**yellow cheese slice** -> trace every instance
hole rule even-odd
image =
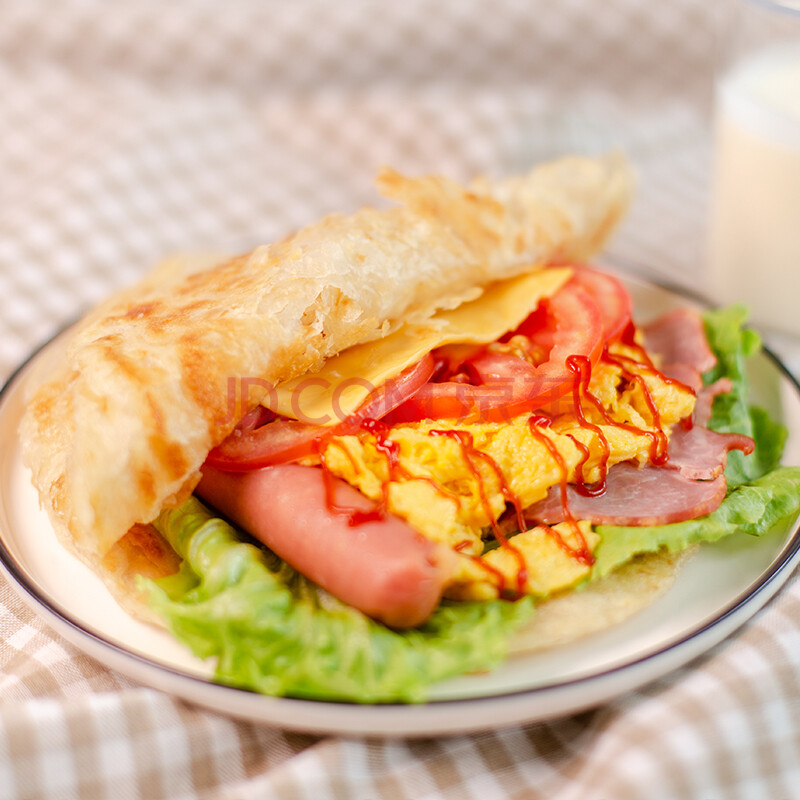
[[[439,312],[423,325],[406,325],[382,339],[354,346],[327,361],[320,370],[278,385],[269,405],[281,415],[320,425],[335,425],[357,409],[374,389],[398,375],[407,367],[417,362],[433,349],[446,344],[465,343],[484,344],[492,342],[519,325],[536,307],[541,300],[554,294],[566,283],[572,273],[571,267],[538,270],[492,284],[476,299],[465,303],[454,309]]]

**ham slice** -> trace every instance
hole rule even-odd
[[[244,473],[224,472],[205,466],[196,493],[261,542],[301,573],[342,601],[395,628],[413,627],[428,618],[438,604],[455,557],[453,552],[424,538],[404,521],[389,514],[381,518],[351,526],[347,514],[333,512],[327,503],[324,477],[321,468],[287,464]],[[344,481],[332,477],[333,501],[336,507],[368,512],[375,510],[375,504]]]
[[[754,450],[754,442],[749,436],[735,433],[719,433],[698,425],[688,430],[677,424],[672,431],[669,447],[669,459],[666,465],[668,469],[677,470],[686,477],[692,480],[710,480],[723,473],[727,462],[727,453],[736,448],[748,455]]]
[[[728,377],[723,377],[697,391],[697,397],[693,416],[694,424],[704,426],[708,424],[712,414],[713,401],[717,395],[726,393],[732,391],[732,382]]]
[[[677,364],[685,377],[687,368],[693,369],[696,373],[700,374],[712,368],[717,362],[707,340],[702,320],[699,314],[689,309],[680,308],[665,314],[643,328],[646,346],[649,351],[659,355],[663,362],[662,371],[669,377],[673,377],[685,383],[680,375],[671,375],[671,371]]]
[[[724,475],[728,452],[735,448],[749,454],[755,446],[751,438],[740,434],[716,432],[706,428],[715,396],[731,389],[731,382],[725,377],[704,388],[701,374],[715,366],[716,359],[707,342],[701,317],[691,310],[679,309],[659,318],[644,329],[646,345],[650,352],[660,357],[664,374],[690,386],[697,394],[693,426],[689,429],[679,424],[672,427],[669,448],[669,459],[664,466],[648,465],[642,468],[629,463],[615,465],[608,471],[605,493],[590,498],[581,494],[571,485],[567,487],[567,511],[565,511],[559,486],[551,487],[546,498],[525,511],[525,520],[529,523],[555,524],[564,520],[567,514],[599,524],[628,525],[658,525],[689,520],[711,512],[718,507],[725,495],[727,486]]]
[[[724,473],[728,452],[736,448],[747,454],[753,451],[754,443],[750,437],[735,433],[719,433],[698,425],[688,429],[676,424],[671,433],[668,462],[663,466],[647,465],[641,469],[630,463],[615,464],[608,472],[605,492],[598,496],[586,497],[570,485],[567,492],[567,509],[574,518],[588,520],[596,524],[637,525],[655,525],[688,520],[715,510],[724,497],[727,489]],[[559,486],[553,486],[546,498],[525,511],[525,521],[554,524],[566,518]],[[714,391],[724,387],[717,386]]]
[[[656,525],[692,519],[715,510],[725,495],[727,486],[724,474],[728,452],[736,448],[747,454],[753,451],[754,441],[745,435],[733,433],[719,433],[697,425],[688,430],[676,424],[670,439],[668,463],[663,466],[648,465],[641,468],[629,463],[616,464],[608,472],[605,492],[598,496],[586,497],[570,485],[567,492],[567,509],[574,518],[588,520],[596,524],[635,525]],[[546,498],[525,511],[525,521],[552,524],[563,521],[566,516],[559,486],[553,486]]]
[[[702,373],[690,365],[679,363],[671,362],[660,365],[660,371],[669,378],[676,380],[698,393],[701,389],[703,385]]]
[[[722,378],[707,386],[702,385],[702,373],[714,367],[716,359],[708,344],[701,317],[697,313],[687,309],[678,309],[657,319],[644,329],[646,344],[651,352],[659,355],[663,362],[662,372],[692,387],[697,395],[692,427],[687,429],[681,425],[673,426],[670,439],[668,468],[680,471],[683,476],[692,480],[712,480],[724,472],[729,451],[735,448],[749,454],[755,446],[751,438],[740,434],[720,433],[709,430],[706,426],[711,417],[713,402],[717,395],[730,391],[732,386],[730,379]]]
[[[605,493],[596,497],[586,497],[578,493],[574,486],[568,485],[567,498],[569,511],[575,519],[587,520],[595,524],[620,525],[660,525],[692,519],[711,512],[718,507],[726,493],[726,482],[723,474],[710,481],[698,481],[687,478],[678,471],[648,465],[640,469],[631,463],[620,463],[609,470]],[[565,520],[559,486],[553,486],[545,499],[528,508],[524,514],[526,522],[552,525]]]

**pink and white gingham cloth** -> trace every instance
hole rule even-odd
[[[279,3],[275,0],[133,2],[5,0],[0,9],[0,375],[3,381],[32,350],[74,317],[175,250],[244,247],[275,238],[330,211],[349,211],[374,200],[372,177],[384,163],[412,173],[434,171],[458,178],[523,170],[536,160],[566,152],[601,152],[617,146],[628,152],[640,174],[639,198],[611,251],[650,275],[693,286],[702,278],[709,154],[708,111],[715,5],[683,0],[654,5],[632,0],[545,2],[426,0]],[[201,711],[114,673],[64,642],[0,581],[0,800],[252,798],[374,799],[667,800],[792,800],[800,795],[800,587],[793,583],[738,635],[680,672],[594,711],[560,720],[471,736],[383,741],[301,735]],[[786,355],[800,363],[800,348],[789,342]]]

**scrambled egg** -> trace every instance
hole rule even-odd
[[[503,594],[527,593],[542,597],[575,585],[591,572],[591,553],[599,539],[586,522],[537,527],[520,532],[510,502],[515,498],[523,509],[546,497],[549,488],[560,483],[565,469],[568,482],[577,482],[581,468],[586,484],[600,480],[604,449],[599,435],[577,419],[571,394],[561,400],[549,426],[532,431],[527,413],[506,422],[456,422],[432,420],[394,426],[384,436],[397,455],[392,468],[386,445],[377,434],[367,432],[333,438],[324,453],[325,467],[377,502],[385,498],[388,510],[407,521],[427,538],[448,545],[459,554],[459,566],[445,594],[456,599],[486,599]],[[613,423],[625,423],[645,431],[659,431],[639,381],[630,379],[613,359],[602,359],[593,370],[588,390],[600,402]],[[640,375],[657,410],[663,430],[693,413],[695,394],[642,364],[625,360],[625,373]],[[584,399],[581,406],[587,420],[598,427],[608,444],[608,467],[625,460],[643,464],[650,460],[654,436],[608,423],[591,403]],[[613,356],[637,360],[637,350],[618,343],[610,349]],[[556,458],[541,437],[547,436],[561,459]],[[507,534],[514,534],[510,546],[503,544]]]

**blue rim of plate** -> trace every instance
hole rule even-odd
[[[268,701],[279,701],[283,706],[310,707],[331,707],[357,709],[367,712],[372,709],[409,709],[430,707],[443,708],[524,697],[529,698],[587,685],[627,672],[686,646],[720,625],[768,590],[800,552],[800,517],[767,571],[722,611],[705,623],[676,639],[628,661],[587,675],[537,686],[483,695],[444,699],[434,699],[415,704],[403,703],[360,704],[355,702],[262,695],[245,688],[225,684],[175,668],[134,652],[105,638],[84,626],[44,593],[38,590],[22,567],[7,548],[0,530],[0,567],[13,582],[17,591],[23,593],[37,610],[42,610],[81,636],[87,638],[96,646],[136,663],[148,671],[153,670],[213,691],[236,692]],[[710,308],[714,305],[704,296],[668,282],[636,274],[635,268],[614,257],[614,262],[605,267],[621,272],[624,277]],[[13,372],[0,390],[0,408],[28,366],[71,325],[67,325],[35,349]],[[761,351],[800,397],[800,384],[777,355],[764,345]],[[787,585],[785,580],[754,612],[759,613]],[[742,625],[738,626],[719,640],[730,638]],[[680,667],[699,656],[687,658]]]

